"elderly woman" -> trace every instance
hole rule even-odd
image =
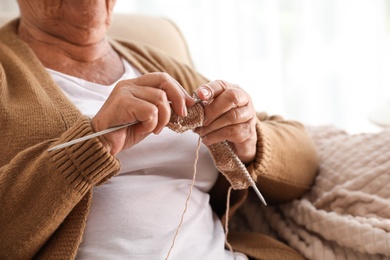
[[[179,63],[164,53],[130,42],[117,42],[104,36],[111,21],[115,0],[19,0],[20,18],[9,23],[0,30],[0,127],[3,142],[0,160],[0,235],[0,259],[46,258],[51,259],[161,259],[166,257],[174,236],[193,175],[194,152],[199,135],[202,141],[199,156],[198,174],[188,209],[178,237],[170,255],[170,259],[233,259],[260,258],[265,244],[262,235],[252,234],[231,235],[234,253],[225,247],[225,235],[222,226],[229,183],[218,171],[208,149],[211,145],[227,140],[256,181],[268,202],[282,202],[299,196],[309,188],[317,169],[317,159],[313,146],[301,124],[276,118],[257,118],[250,96],[241,88],[224,81],[208,81],[189,67]],[[180,135],[165,127],[173,113],[184,118],[195,102],[189,93],[195,92],[205,103],[203,125],[193,131],[188,131]],[[138,120],[138,124],[63,149],[47,152],[50,147],[111,127]],[[235,190],[231,195],[231,214],[246,200],[248,190]],[[272,239],[270,247],[285,251],[286,258],[298,255]]]

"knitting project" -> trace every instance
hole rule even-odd
[[[249,179],[245,177],[248,174],[245,167],[234,152],[227,141],[218,143],[209,146],[208,148],[213,159],[215,165],[218,170],[224,175],[231,185],[235,190],[240,189],[247,189],[250,185]],[[182,133],[188,130],[192,130],[198,127],[202,126],[204,118],[204,107],[200,104],[195,104],[194,106],[188,107],[188,115],[183,118],[179,116],[173,112],[167,127],[174,131],[178,133]]]

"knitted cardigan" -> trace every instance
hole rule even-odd
[[[86,223],[94,186],[103,184],[120,170],[120,162],[105,150],[97,138],[92,139],[57,151],[47,152],[49,147],[93,133],[89,118],[82,115],[78,109],[67,99],[29,47],[16,35],[19,20],[14,20],[0,29],[0,130],[2,137],[0,164],[0,259],[72,259],[76,256]],[[257,159],[248,168],[268,202],[280,202],[290,200],[299,196],[309,189],[317,170],[317,158],[313,144],[301,124],[296,122],[283,120],[278,117],[270,118],[263,114],[259,115],[262,120],[257,123],[258,142],[257,147]],[[207,80],[192,69],[161,52],[135,43],[110,41],[116,51],[133,65],[142,73],[161,71],[170,73],[189,93]],[[261,250],[268,242],[255,234],[232,234],[233,247],[255,258],[261,258],[267,250]],[[227,191],[229,184],[221,175],[211,192],[211,204],[218,215],[223,218]],[[231,215],[247,196],[247,190],[236,190],[231,195]],[[275,241],[278,252],[284,252],[286,259],[297,256],[295,252]]]

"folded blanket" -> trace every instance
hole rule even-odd
[[[350,135],[343,131],[331,126],[308,127],[308,132],[314,140],[320,160],[320,167],[318,175],[311,190],[301,198],[276,207],[264,207],[258,203],[250,202],[255,200],[248,200],[232,224],[232,228],[241,229],[248,229],[262,232],[281,239],[294,248],[307,258],[319,260],[344,259],[390,259],[390,129],[385,129],[378,133],[371,133]]]

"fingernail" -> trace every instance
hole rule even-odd
[[[188,114],[187,108],[185,105],[183,108],[182,114],[183,112],[183,114],[185,118]]]
[[[209,89],[210,88],[205,87],[201,87],[197,90],[203,95],[203,97],[207,98],[211,97],[211,93]]]

